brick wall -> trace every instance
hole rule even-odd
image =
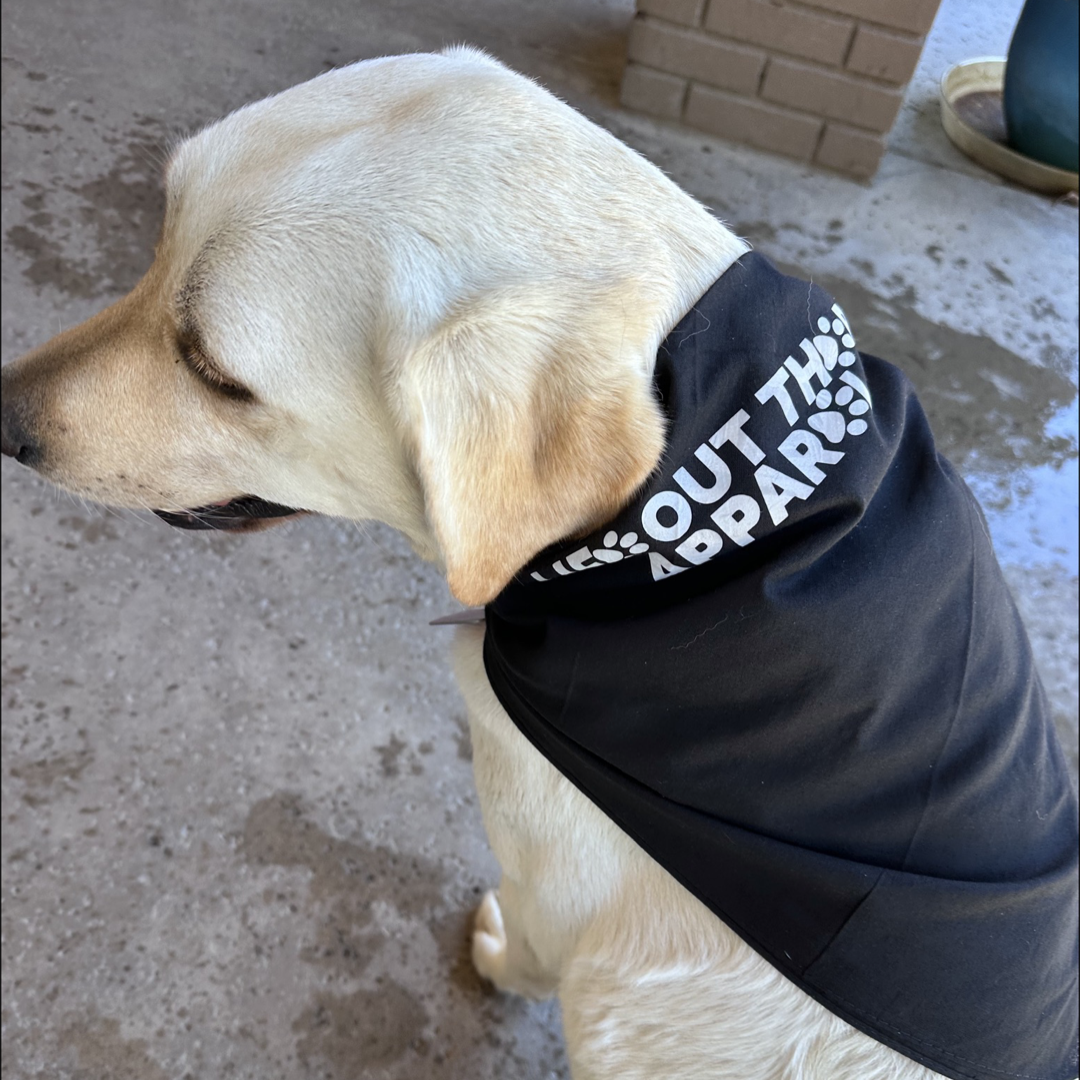
[[[940,0],[671,0],[637,0],[637,14],[632,28],[621,99],[628,107],[684,123],[722,137],[824,166],[863,179],[875,173],[907,83],[913,73]]]

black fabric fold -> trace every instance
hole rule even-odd
[[[956,1080],[1065,1080],[1077,1074],[1077,804],[1024,631],[992,551],[982,514],[963,482],[937,452],[923,411],[899,370],[858,352],[843,312],[819,288],[783,275],[754,253],[725,273],[670,335],[658,353],[655,385],[671,429],[663,462],[629,506],[590,537],[555,545],[533,560],[487,609],[484,664],[499,701],[533,744],[650,854],[768,960],[817,1000],[867,1034]]]

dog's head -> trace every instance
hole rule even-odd
[[[68,489],[107,503],[154,509],[173,524],[239,529],[294,510],[383,520],[403,531],[422,555],[444,563],[452,591],[466,603],[485,603],[544,546],[610,517],[652,470],[662,450],[663,422],[649,384],[653,358],[664,335],[717,274],[742,252],[739,242],[641,158],[538,87],[473,50],[393,58],[343,68],[233,114],[178,146],[166,171],[167,211],[153,266],[131,294],[3,371],[3,451]]]

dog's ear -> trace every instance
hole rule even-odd
[[[416,348],[406,362],[403,404],[431,526],[442,551],[451,592],[466,605],[490,602],[532,557],[556,540],[591,530],[614,515],[655,467],[663,447],[663,419],[651,388],[651,366],[658,333],[646,305],[635,305],[609,294],[586,303],[563,287],[546,296],[534,289],[525,297],[510,289],[458,310]]]

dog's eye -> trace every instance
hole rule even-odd
[[[176,342],[181,359],[205,384],[223,395],[238,401],[251,402],[255,401],[255,396],[250,390],[226,377],[209,359],[202,343],[201,337],[195,328],[188,326],[181,326],[177,334]]]

